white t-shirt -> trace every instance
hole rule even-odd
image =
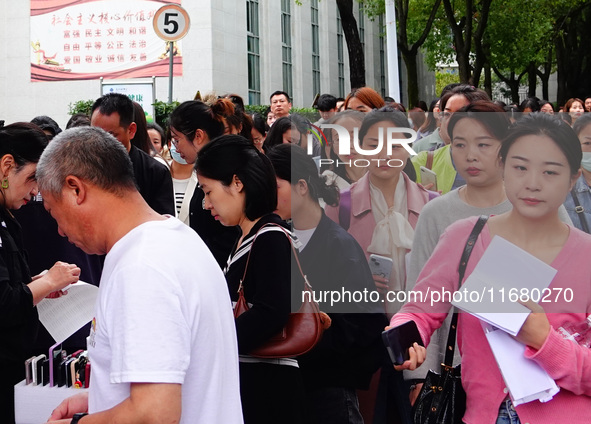
[[[130,383],[182,383],[182,412],[181,423],[225,424],[242,423],[239,383],[237,341],[230,299],[224,276],[211,253],[196,233],[177,219],[171,217],[164,221],[152,221],[136,227],[117,242],[106,257],[88,343],[89,355],[92,365],[89,401],[90,413],[110,409],[130,396]],[[164,260],[156,259],[160,252],[168,252]]]

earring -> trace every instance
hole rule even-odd
[[[9,182],[7,177],[3,177],[5,178],[2,181],[1,186],[4,190],[5,189],[9,188]]]
[[[205,210],[206,209],[205,206],[205,199],[203,199],[202,202],[202,209]]]

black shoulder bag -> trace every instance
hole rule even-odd
[[[448,336],[444,363],[441,364],[441,373],[439,374],[432,370],[428,372],[421,390],[412,409],[413,424],[461,424],[466,405],[466,395],[461,382],[461,365],[453,368],[453,360],[455,348],[458,313],[455,309],[452,319]],[[475,243],[481,231],[488,220],[488,216],[482,215],[476,223],[466,243],[459,265],[459,287],[461,286],[467,263]]]

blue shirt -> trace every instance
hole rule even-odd
[[[577,181],[574,187],[579,203],[583,207],[585,216],[588,226],[591,226],[591,189],[585,179],[584,175],[581,175]],[[575,209],[575,204],[572,196],[569,192],[564,205],[575,227],[584,230],[581,224],[581,220]]]

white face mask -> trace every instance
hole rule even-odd
[[[176,145],[175,147],[174,143],[171,143],[170,151],[172,159],[178,163],[181,164],[185,165],[188,164],[181,156],[176,149]]]
[[[591,152],[583,152],[583,155],[581,164],[582,168],[590,172],[591,172]]]

